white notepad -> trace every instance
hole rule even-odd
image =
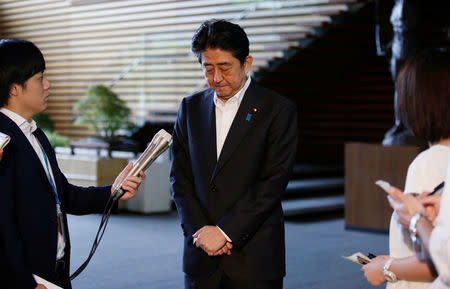
[[[38,276],[34,274],[33,275],[33,276],[38,284],[42,284],[43,285],[48,289],[63,289],[63,288],[56,285]]]
[[[0,149],[2,149],[9,143],[10,139],[11,138],[7,135],[1,132],[0,133]]]

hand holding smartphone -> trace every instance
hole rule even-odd
[[[388,182],[381,180],[379,180],[375,182],[375,184],[381,187],[387,194],[393,198],[400,200],[404,199],[403,198],[403,192],[399,189],[394,186],[391,186]]]
[[[391,189],[391,185],[387,182],[382,180],[379,180],[374,183],[379,186],[387,193],[391,195],[392,195],[393,190],[395,190],[396,189]],[[434,190],[427,195],[430,196],[436,194],[442,194],[445,183],[446,182],[443,182],[441,183],[433,189]],[[420,194],[414,193],[413,194],[413,195],[417,196]],[[393,188],[395,188],[394,186]]]
[[[431,194],[439,194],[439,190],[442,189],[443,185],[437,187],[430,193],[425,193],[421,195],[416,194],[412,193],[408,193],[404,194],[400,189],[395,187],[384,181],[379,180],[375,183],[388,193],[388,200],[392,208],[397,212],[398,216],[398,221],[404,228],[408,229],[409,224],[412,217],[417,214],[427,214],[424,201]]]

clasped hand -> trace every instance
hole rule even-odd
[[[208,226],[201,227],[192,237],[194,238],[194,243],[197,247],[202,249],[210,256],[214,256],[226,254],[231,256],[231,250],[234,246],[229,242],[228,242],[218,227],[214,226]]]

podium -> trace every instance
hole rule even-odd
[[[404,187],[408,166],[421,151],[420,147],[410,146],[383,146],[380,144],[358,143],[347,143],[345,146],[345,227],[351,229],[360,229],[385,232],[389,230],[390,219],[392,214],[392,209],[388,203],[386,193],[375,185],[375,181],[380,179],[388,182],[400,188]]]

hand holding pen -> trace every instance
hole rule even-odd
[[[431,193],[425,192],[421,194],[404,194],[401,190],[394,186],[392,186],[387,182],[379,180],[375,183],[381,187],[384,191],[388,193],[388,200],[391,206],[397,213],[399,217],[398,221],[404,228],[408,229],[411,217],[417,214],[424,214],[432,222],[434,222],[439,211],[440,205],[440,198],[443,186],[443,184],[441,184],[434,189]]]

